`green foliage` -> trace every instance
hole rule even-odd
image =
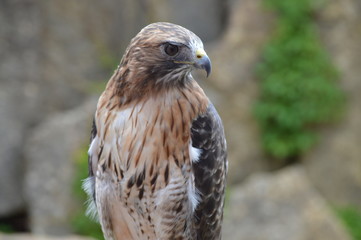
[[[357,208],[353,207],[347,207],[345,208],[336,208],[336,213],[340,220],[342,221],[354,240],[360,240],[361,238],[361,213]]]
[[[255,115],[262,129],[262,141],[266,152],[275,158],[284,161],[298,156],[306,151],[314,144],[316,137],[313,129],[317,124],[326,123],[340,115],[343,103],[343,95],[336,82],[338,77],[337,72],[330,62],[318,39],[316,28],[312,21],[313,0],[297,0],[293,1],[275,0],[264,0],[267,6],[278,14],[276,29],[273,37],[263,51],[263,61],[258,65],[257,73],[261,81],[261,96],[255,107]]]
[[[0,226],[0,234],[1,232],[6,233],[14,233],[15,231],[11,225],[3,223],[1,223]]]
[[[99,223],[93,221],[86,216],[85,217],[86,207],[85,203],[87,199],[87,195],[82,189],[82,181],[86,178],[88,173],[87,152],[86,148],[78,150],[80,151],[75,155],[75,160],[77,176],[75,177],[74,188],[74,195],[77,199],[79,203],[80,208],[74,213],[74,217],[72,220],[72,227],[74,232],[81,235],[91,236],[92,237],[100,240],[104,239]]]

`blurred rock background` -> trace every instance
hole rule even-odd
[[[338,122],[319,126],[313,130],[320,134],[317,143],[291,163],[274,164],[274,160],[261,146],[261,131],[253,112],[254,105],[260,97],[260,80],[255,71],[262,60],[262,51],[274,34],[278,16],[265,6],[262,0],[168,0],[86,0],[70,1],[0,0],[0,232],[12,232],[12,234],[0,234],[0,239],[53,239],[83,239],[69,235],[91,233],[96,225],[81,217],[84,210],[80,179],[86,176],[86,155],[90,126],[98,97],[119,61],[125,48],[133,36],[146,24],[157,21],[169,21],[185,26],[199,35],[203,40],[213,63],[213,72],[210,78],[200,81],[217,108],[224,122],[229,148],[229,174],[224,226],[224,239],[335,240],[361,239],[361,94],[361,2],[357,0],[329,0],[317,1],[318,7],[312,16],[320,41],[339,73],[338,82],[346,97],[344,113]]]

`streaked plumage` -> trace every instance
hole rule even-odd
[[[226,145],[222,124],[217,112],[203,91],[190,74],[193,68],[202,68],[210,73],[210,61],[204,51],[202,42],[195,34],[180,26],[168,23],[154,23],[146,27],[131,41],[119,66],[109,81],[105,90],[99,100],[92,130],[91,144],[89,150],[89,176],[84,185],[93,202],[93,206],[96,210],[106,239],[220,239],[224,200],[225,180],[227,170]]]

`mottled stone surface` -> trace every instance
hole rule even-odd
[[[230,197],[226,204],[226,208],[224,226],[224,239],[229,240],[251,239],[254,240],[283,240],[287,239],[298,240],[351,240],[339,222],[332,213],[330,208],[326,202],[311,184],[307,177],[303,168],[299,166],[284,169],[278,172],[263,174],[253,175],[243,184],[230,188]]]
[[[253,116],[252,107],[258,96],[258,84],[255,74],[255,69],[260,57],[261,52],[264,45],[267,41],[273,28],[273,16],[264,10],[261,0],[239,0],[233,2],[232,8],[230,9],[229,24],[223,37],[216,43],[209,46],[209,54],[212,60],[213,71],[209,79],[204,80],[204,85],[211,86],[213,91],[207,91],[218,110],[224,123],[229,151],[229,183],[240,182],[251,173],[257,171],[267,169],[267,160],[263,155],[263,151],[260,143],[259,132],[256,121]]]
[[[79,149],[83,149],[88,143],[90,129],[93,115],[95,111],[96,103],[96,98],[91,98],[82,105],[72,110],[52,115],[48,118],[31,132],[31,137],[26,141],[25,153],[27,157],[26,165],[25,184],[25,189],[30,218],[30,227],[33,232],[40,234],[65,234],[71,231],[71,220],[72,214],[76,205],[76,198],[73,194],[74,176],[74,161],[75,155]]]
[[[329,53],[332,60],[340,73],[340,85],[344,89],[346,97],[346,107],[344,116],[339,123],[329,126],[323,130],[318,144],[303,160],[304,163],[313,183],[332,204],[338,206],[345,206],[349,205],[358,206],[361,210],[361,104],[361,78],[361,13],[361,2],[358,0],[332,0],[326,1],[317,18],[319,23],[321,39]]]
[[[10,215],[22,211],[25,207],[22,189],[23,173],[23,167],[22,148],[27,127],[35,116],[33,112],[36,101],[33,97],[34,96],[33,87],[39,77],[38,66],[38,44],[39,22],[37,18],[38,12],[35,5],[32,1],[1,1],[0,6],[0,114],[0,216]]]

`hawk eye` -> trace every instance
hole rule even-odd
[[[177,46],[173,44],[167,43],[165,46],[165,51],[167,55],[171,56],[175,56],[178,52],[179,50],[178,46]]]

